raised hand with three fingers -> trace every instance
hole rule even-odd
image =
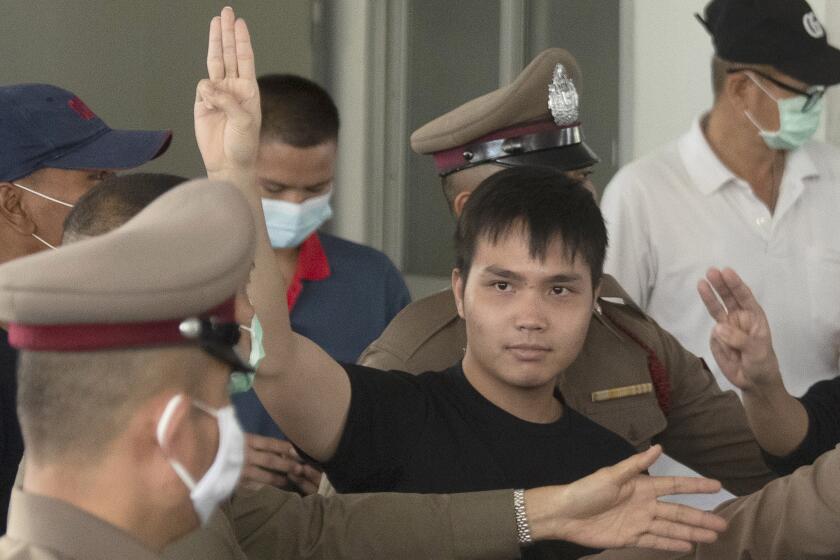
[[[809,424],[808,415],[801,403],[787,392],[781,375],[779,363],[773,348],[769,322],[763,310],[750,289],[733,269],[710,268],[704,280],[699,281],[698,290],[709,313],[716,321],[711,337],[711,348],[714,358],[729,381],[742,391],[742,399],[750,425],[760,446],[771,455],[786,456],[799,446],[807,433]]]
[[[258,149],[261,117],[259,91],[257,84],[253,50],[247,26],[244,20],[236,18],[232,8],[226,6],[219,16],[212,18],[210,25],[207,59],[208,78],[200,81],[197,86],[194,110],[195,134],[208,176],[226,178],[231,174],[253,173]]]
[[[714,358],[729,381],[741,390],[749,390],[758,385],[781,383],[779,363],[773,349],[770,328],[766,315],[749,288],[735,271],[729,268],[722,269],[710,268],[706,275],[698,284],[698,291],[709,313],[717,322],[711,334],[710,345]]]

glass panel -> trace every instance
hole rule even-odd
[[[498,88],[499,75],[499,2],[482,0],[411,0],[409,4],[408,97],[406,104],[408,132],[413,131],[434,118],[473,98]],[[453,242],[454,221],[450,214],[431,157],[411,153],[408,160],[406,178],[406,214],[404,224],[404,271],[408,274],[449,277],[454,261]]]
[[[528,4],[528,21],[526,53],[529,60],[545,49],[551,47],[565,48],[575,56],[581,69],[583,80],[581,95],[581,115],[586,143],[600,156],[601,162],[595,166],[593,180],[601,191],[617,170],[617,155],[613,158],[613,151],[618,149],[619,136],[619,0],[531,0]]]

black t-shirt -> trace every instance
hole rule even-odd
[[[16,374],[17,352],[9,346],[6,332],[0,328],[0,535],[5,534],[6,527],[8,506],[11,492],[23,451],[23,442],[16,412]]]
[[[791,473],[801,466],[812,464],[819,456],[840,444],[840,377],[815,383],[800,400],[808,413],[809,425],[807,435],[798,449],[786,457],[776,457],[765,453],[766,462],[776,472],[781,475],[786,475]]]
[[[347,423],[335,456],[324,468],[336,489],[342,492],[363,492],[386,491],[433,493],[451,493],[510,488],[529,488],[574,482],[602,467],[617,463],[636,452],[626,440],[586,418],[567,406],[559,420],[548,424],[531,423],[515,417],[485,399],[467,380],[459,364],[443,372],[429,372],[417,376],[400,372],[385,372],[354,365],[344,365],[351,383],[352,395]],[[525,558],[576,558],[595,551],[567,543],[538,543],[525,550]]]

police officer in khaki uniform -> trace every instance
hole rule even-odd
[[[560,388],[568,405],[628,440],[640,450],[661,442],[667,454],[702,474],[720,480],[728,491],[741,495],[757,490],[774,477],[764,463],[737,396],[720,390],[703,362],[691,354],[635,305],[613,278],[604,275],[600,295],[582,352],[561,378]],[[562,49],[550,49],[537,56],[510,85],[468,102],[420,128],[411,137],[412,148],[419,153],[432,154],[443,182],[444,195],[457,216],[480,181],[508,166],[550,166],[577,175],[597,160],[583,142],[577,108],[579,75],[574,57]],[[451,289],[413,303],[403,310],[360,358],[361,365],[419,373],[447,368],[463,357],[466,340],[464,322],[458,316]]]
[[[233,320],[233,295],[249,274],[255,237],[248,204],[232,186],[206,180],[193,182],[157,201],[123,229],[61,249],[15,260],[0,268],[0,320],[8,322],[9,342],[21,351],[19,366],[19,412],[27,453],[23,487],[13,491],[7,535],[0,542],[1,558],[154,558],[168,544],[208,520],[215,507],[232,493],[243,465],[243,437],[226,394],[230,369],[248,370],[233,349],[238,330]]]

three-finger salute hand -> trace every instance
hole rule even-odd
[[[207,59],[208,78],[200,81],[197,86],[194,113],[196,138],[208,175],[230,172],[234,173],[252,169],[255,164],[258,149],[261,114],[253,51],[247,26],[243,19],[236,19],[234,12],[229,6],[222,10],[221,15],[213,18],[210,24]]]
[[[709,313],[716,321],[710,340],[711,350],[724,375],[736,386],[743,390],[748,390],[759,384],[776,383],[781,380],[777,358],[773,349],[770,329],[766,314],[747,285],[734,270],[710,268],[705,278],[698,283],[698,291]]]

